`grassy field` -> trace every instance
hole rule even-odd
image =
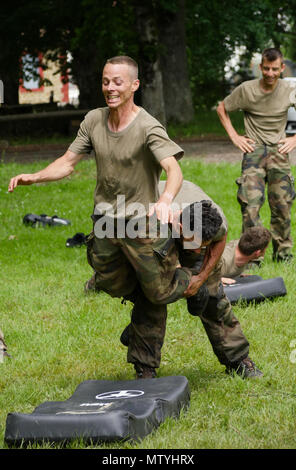
[[[119,299],[112,299],[105,294],[84,296],[83,284],[91,276],[91,270],[86,261],[85,248],[65,248],[66,239],[78,232],[90,233],[91,227],[92,196],[95,185],[95,167],[93,161],[87,160],[80,163],[71,177],[56,183],[17,188],[13,194],[6,193],[9,178],[21,172],[32,172],[44,166],[44,162],[24,165],[14,163],[1,165],[0,252],[1,281],[0,300],[1,311],[0,322],[12,358],[0,363],[0,448],[6,448],[4,437],[6,417],[9,412],[31,413],[41,402],[67,400],[82,381],[95,379],[126,380],[135,378],[132,366],[126,363],[126,351],[119,341],[119,335],[129,321],[131,304],[122,305]],[[250,381],[227,376],[213,353],[200,320],[187,314],[185,299],[169,306],[167,330],[159,376],[185,375],[189,381],[191,392],[190,408],[178,420],[168,419],[154,432],[138,443],[124,442],[101,445],[106,449],[295,449],[296,426],[295,421],[296,399],[294,348],[289,345],[296,337],[295,319],[296,283],[295,262],[289,266],[274,264],[271,260],[271,247],[260,273],[264,278],[283,276],[289,294],[272,302],[266,301],[258,305],[237,305],[234,310],[250,343],[250,355],[264,374],[263,379]],[[207,165],[191,159],[184,159],[182,166],[184,177],[200,185],[224,210],[229,222],[229,238],[239,238],[241,224],[240,210],[236,200],[235,178],[240,174],[239,165]],[[22,218],[27,213],[58,215],[72,220],[72,226],[34,229],[23,225]],[[262,218],[268,228],[269,212],[267,204],[262,211]],[[74,441],[70,448],[84,448],[83,443]],[[295,238],[296,227],[293,216],[293,233]],[[43,448],[54,447],[45,444]]]

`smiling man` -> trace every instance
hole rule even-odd
[[[243,222],[243,232],[249,227],[262,225],[259,214],[260,209],[264,203],[265,186],[267,182],[268,192],[268,199],[271,213],[270,230],[272,235],[273,257],[274,261],[288,261],[292,258],[291,217],[291,206],[295,197],[294,182],[290,167],[289,154],[296,146],[296,136],[286,138],[285,131],[288,107],[295,106],[295,84],[281,79],[280,76],[285,67],[281,52],[275,48],[268,48],[263,51],[261,64],[262,78],[246,81],[240,85],[218,105],[217,110],[221,122],[233,143],[244,153],[242,164],[242,175],[237,180],[238,190],[237,197],[241,207]],[[228,113],[237,110],[242,110],[244,114],[245,136],[239,135],[234,128]]]
[[[144,236],[133,238],[126,235],[118,234],[118,229],[127,226],[132,216],[124,209],[140,203],[145,212],[145,224],[149,224],[150,216],[158,219],[158,229],[161,222],[166,223],[172,220],[171,202],[181,187],[183,176],[177,160],[183,156],[183,151],[177,144],[170,140],[163,126],[145,110],[134,103],[134,95],[139,86],[137,63],[132,58],[125,56],[118,56],[107,60],[102,73],[102,90],[107,106],[90,111],[81,124],[77,136],[64,155],[59,158],[42,170],[33,174],[20,174],[10,179],[9,192],[13,192],[18,185],[28,185],[59,180],[70,175],[84,154],[94,151],[97,168],[97,179],[94,195],[94,230],[87,240],[87,251],[88,261],[95,273],[91,280],[95,283],[95,288],[117,297],[126,296],[136,304],[134,315],[134,334],[130,342],[128,352],[128,361],[134,364],[138,377],[150,377],[154,375],[154,368],[159,366],[161,347],[167,312],[166,303],[172,302],[181,297],[189,285],[191,296],[197,291],[198,285],[194,288],[197,276],[193,276],[190,270],[180,266],[176,247],[169,232],[165,237],[158,232],[151,238],[145,225]],[[101,234],[96,228],[105,214],[96,209],[106,206],[113,215],[114,235]],[[167,174],[167,180],[163,193],[159,196],[158,183],[162,169]],[[155,341],[151,346],[151,330]],[[123,206],[117,203],[124,199]],[[154,324],[157,325],[155,338]]]

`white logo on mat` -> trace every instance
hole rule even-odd
[[[118,390],[120,391],[115,391],[107,392],[97,395],[96,394],[96,399],[125,399],[138,397],[144,394],[144,391],[138,390]]]

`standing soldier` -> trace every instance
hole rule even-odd
[[[243,231],[252,226],[262,225],[259,214],[265,198],[265,182],[268,186],[268,199],[271,212],[270,230],[272,235],[273,251],[273,261],[290,261],[292,257],[291,220],[291,206],[295,197],[294,182],[291,171],[288,153],[296,147],[296,135],[292,137],[285,137],[285,131],[288,107],[295,104],[295,84],[279,78],[285,67],[281,53],[276,47],[263,50],[261,64],[262,78],[246,81],[240,85],[218,105],[217,110],[220,120],[232,141],[244,154],[242,164],[242,175],[237,179],[238,189],[237,197],[241,207],[243,222]],[[242,109],[244,113],[245,136],[239,135],[233,127],[228,112]]]
[[[169,138],[163,126],[143,109],[134,103],[134,94],[139,87],[138,66],[132,58],[125,56],[118,56],[107,60],[102,73],[102,90],[107,106],[90,111],[81,124],[77,136],[63,156],[57,159],[45,168],[35,173],[17,175],[10,180],[8,192],[13,192],[17,186],[54,181],[67,177],[73,172],[75,167],[84,155],[94,150],[97,166],[97,183],[94,194],[94,230],[88,239],[88,260],[95,272],[94,280],[96,289],[105,291],[112,296],[126,296],[136,303],[135,322],[133,332],[128,351],[128,362],[134,364],[137,377],[155,377],[155,368],[159,366],[162,335],[151,351],[151,331],[154,324],[164,329],[167,313],[166,304],[174,301],[183,296],[185,289],[190,286],[190,296],[195,295],[199,287],[199,280],[189,269],[179,266],[178,253],[170,233],[163,237],[159,231],[160,223],[166,224],[172,216],[171,203],[181,187],[183,176],[177,160],[183,156],[183,150]],[[130,237],[125,229],[132,215],[127,209],[139,204],[145,209],[146,217],[143,217],[145,224],[140,237]],[[113,214],[113,227],[116,233],[101,237],[103,230],[97,228],[105,216],[97,208],[110,207]],[[158,229],[155,236],[149,238],[146,228],[150,219],[147,214],[158,218]],[[162,169],[168,175],[164,192],[159,196],[158,183]],[[124,205],[117,204],[119,197],[124,199]],[[123,225],[124,235],[117,233]],[[158,282],[153,282],[156,276]],[[137,284],[139,280],[140,290]]]

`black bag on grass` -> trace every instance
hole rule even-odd
[[[232,305],[240,300],[246,301],[247,303],[252,301],[259,302],[263,301],[266,299],[270,299],[281,296],[285,296],[287,293],[283,278],[281,277],[271,278],[273,279],[262,280],[254,280],[254,282],[247,281],[245,280],[241,282],[238,280],[241,278],[234,278],[238,281],[236,283],[224,287],[224,291]]]
[[[127,381],[118,381],[96,380],[82,382],[68,400],[57,402],[45,402],[38,406],[31,414],[9,413],[6,421],[5,442],[10,446],[17,446],[35,442],[46,442],[65,443],[75,439],[83,439],[84,442],[96,443],[132,439],[136,440],[144,437],[157,427],[168,417],[179,417],[181,408],[189,406],[190,396],[188,381],[185,376],[170,376],[152,379],[142,379]]]
[[[86,245],[86,241],[87,237],[84,233],[78,232],[72,238],[68,238],[66,241],[66,247],[81,247],[82,245]]]
[[[61,218],[56,215],[55,215],[51,217],[44,214],[39,215],[33,214],[29,213],[31,214],[26,214],[23,218],[23,223],[26,225],[32,226],[33,228],[41,226],[56,226],[71,225],[71,222],[69,220]]]

